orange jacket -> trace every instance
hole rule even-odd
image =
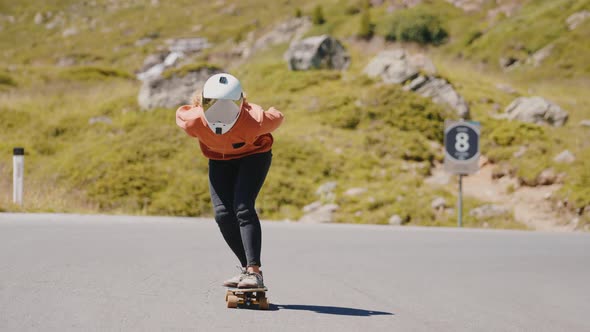
[[[234,126],[227,133],[220,135],[214,133],[209,127],[202,107],[196,107],[189,105],[181,106],[176,112],[176,122],[188,135],[198,139],[203,155],[209,159],[220,160],[236,159],[257,153],[262,153],[271,150],[273,142],[273,137],[270,133],[280,126],[284,117],[282,113],[272,107],[268,111],[264,111],[259,105],[244,102]]]

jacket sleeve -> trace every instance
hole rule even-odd
[[[176,124],[181,128],[189,135],[193,137],[198,137],[198,124],[201,119],[202,112],[198,111],[200,110],[189,105],[185,105],[177,109],[176,114]]]
[[[284,119],[284,115],[273,107],[271,107],[268,111],[262,112],[262,119],[258,135],[262,135],[268,133],[270,133],[277,129],[282,123]]]

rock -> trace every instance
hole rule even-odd
[[[580,121],[580,124],[581,126],[590,127],[590,119],[588,120],[584,120]]]
[[[469,215],[474,217],[477,219],[488,219],[486,218],[501,216],[509,213],[510,211],[509,209],[503,206],[498,205],[494,204],[487,204],[476,208],[470,211]]]
[[[316,201],[303,207],[303,211],[304,213],[308,213],[316,210],[322,206],[322,204],[320,201]]]
[[[294,18],[281,23],[252,43],[248,38],[237,46],[238,53],[242,55],[244,58],[248,57],[257,52],[268,48],[275,45],[289,42],[293,40],[297,41],[311,28],[312,23],[309,17],[301,17],[299,18]]]
[[[553,160],[558,163],[573,163],[575,160],[576,159],[574,155],[568,150],[566,150],[555,156]]]
[[[427,77],[420,75],[411,81],[405,88],[406,92],[408,90],[415,91],[421,88],[422,87],[429,81]]]
[[[464,99],[453,87],[449,82],[443,79],[430,76],[428,77],[419,76],[411,82],[408,86],[404,87],[407,90],[414,91],[424,97],[430,98],[435,103],[444,105],[454,110],[459,118],[468,119],[470,116],[469,106]]]
[[[66,67],[73,66],[77,64],[77,60],[75,57],[69,56],[65,56],[59,58],[56,64],[59,67]]]
[[[308,38],[292,43],[285,56],[288,62],[289,68],[291,70],[329,69],[343,70],[349,67],[350,63],[350,56],[342,44],[337,40],[328,35],[322,35]]]
[[[590,17],[590,11],[586,10],[585,10],[573,14],[566,19],[566,22],[568,26],[569,30],[573,30],[577,28],[580,25],[587,19]]]
[[[45,19],[44,20],[44,16],[41,12],[37,12],[34,17],[34,23],[37,25],[43,24]]]
[[[517,58],[511,57],[502,57],[499,59],[499,63],[501,67],[505,69],[509,69],[510,67],[517,66],[519,62]]]
[[[158,64],[163,63],[169,53],[167,52],[161,52],[163,53],[159,53],[148,55],[144,61],[142,67],[139,71],[140,73],[145,72],[151,68],[152,67]]]
[[[402,84],[409,81],[411,82],[403,88],[407,91],[413,91],[425,97],[432,99],[433,102],[447,106],[454,110],[460,118],[469,118],[469,107],[465,101],[455,90],[449,82],[441,78],[433,76],[436,71],[434,64],[427,57],[422,54],[412,55],[411,57],[404,49],[394,49],[380,52],[376,57],[374,57],[364,70],[365,75],[374,78],[381,78],[384,83],[393,84]],[[420,71],[432,74],[429,75],[419,75]]]
[[[513,157],[518,158],[522,157],[526,152],[528,150],[526,146],[521,146],[518,148],[520,149],[515,152],[514,151]]]
[[[381,52],[375,57],[371,61],[363,71],[370,77],[374,78],[379,77],[386,83],[401,84],[418,76],[419,72],[418,69],[411,62],[406,51],[402,49],[397,49],[393,50],[386,50]]]
[[[308,209],[308,212],[299,219],[299,222],[306,223],[329,223],[333,222],[333,213],[339,209],[339,205],[333,204],[321,205],[321,202],[320,205],[315,204],[313,209]]]
[[[179,60],[184,56],[183,53],[179,52],[171,52],[171,53],[167,55],[163,62],[164,66],[169,67],[174,66],[177,62]]]
[[[487,18],[491,20],[495,19],[498,15],[502,14],[506,16],[506,17],[510,17],[516,13],[520,9],[522,5],[522,1],[504,0],[496,0],[497,7],[488,11]]]
[[[446,200],[444,198],[440,197],[436,197],[431,203],[431,208],[436,211],[444,210],[447,206]]]
[[[550,56],[554,48],[554,44],[550,44],[534,53],[527,61],[527,63],[531,64],[535,67],[536,67],[540,66],[543,61]]]
[[[487,1],[483,0],[446,0],[446,1],[459,8],[466,12],[476,12],[481,10],[483,5]]]
[[[344,194],[344,195],[349,196],[357,196],[362,194],[368,191],[368,189],[366,188],[349,188]]]
[[[550,168],[543,171],[537,176],[536,181],[537,185],[552,185],[558,182],[558,176],[555,171],[554,169]]]
[[[203,84],[211,75],[222,72],[221,70],[215,68],[207,67],[195,71],[191,71],[183,76],[173,76],[169,78],[160,78],[145,80],[143,83],[138,96],[138,103],[142,109],[147,110],[159,107],[166,108],[174,108],[181,105],[190,103],[190,97],[199,86]]]
[[[511,86],[507,84],[497,84],[496,87],[499,90],[504,92],[508,94],[517,94],[517,91]]]
[[[317,196],[318,195],[322,195],[332,193],[337,186],[337,182],[333,181],[322,184],[316,191]]]
[[[510,120],[518,120],[524,122],[539,124],[548,124],[554,126],[563,126],[568,118],[568,113],[560,108],[559,106],[541,97],[520,97],[515,100],[506,108],[505,112]]]
[[[220,13],[226,15],[235,16],[239,14],[239,11],[235,4],[231,4],[227,6],[226,6],[220,10]]]
[[[146,71],[144,72],[138,73],[136,77],[140,80],[142,81],[146,81],[153,80],[159,78],[166,68],[166,66],[162,63],[158,64],[157,64]]]
[[[183,53],[176,52],[172,52],[165,55],[160,63],[156,63],[151,66],[147,70],[141,71],[137,74],[137,78],[142,81],[148,80],[152,80],[158,78],[166,69],[171,67],[175,65],[178,61],[184,57]],[[149,55],[144,62],[144,68],[147,67],[146,64],[151,64],[161,59],[162,59],[162,56],[156,55]]]
[[[72,27],[63,31],[62,34],[63,37],[67,37],[72,36],[78,34],[78,29],[74,27]]]
[[[169,45],[169,52],[186,53],[195,53],[211,47],[211,45],[206,38],[186,38],[182,39],[178,39],[166,40]]]
[[[88,123],[91,125],[98,123],[109,124],[109,126],[113,122],[111,118],[106,116],[99,116],[97,117],[93,117],[89,119]]]
[[[426,55],[421,53],[417,53],[409,56],[410,63],[415,67],[419,69],[422,72],[429,75],[436,75],[437,71],[436,67],[432,61]]]
[[[504,177],[508,177],[513,176],[515,172],[513,168],[507,163],[502,163],[500,164],[495,166],[492,170],[492,175],[491,173],[492,180],[496,180]]]
[[[140,47],[144,46],[153,41],[153,38],[146,37],[138,40],[134,43],[136,45],[134,46]]]
[[[390,225],[401,226],[403,223],[403,219],[398,215],[392,215],[389,219],[388,221]]]

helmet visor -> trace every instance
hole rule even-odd
[[[224,99],[218,99],[208,98],[202,97],[202,106],[204,111],[206,112],[215,105],[218,101],[222,101],[222,103],[232,102],[234,104],[239,108],[237,109],[241,109],[243,104],[243,94],[238,100]]]

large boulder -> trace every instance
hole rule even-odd
[[[380,77],[384,83],[401,84],[418,76],[419,72],[418,68],[411,63],[410,58],[405,50],[399,49],[389,50],[380,52],[376,57],[372,59],[365,69],[364,72],[370,77],[375,78]]]
[[[450,83],[444,79],[431,76],[423,76],[421,75],[416,78],[408,85],[403,88],[406,90],[414,91],[424,97],[430,98],[434,102],[450,108],[456,113],[459,118],[468,119],[470,116],[469,106],[462,96],[458,93]]]
[[[191,38],[171,39],[165,40],[168,45],[167,50],[154,54],[149,55],[144,61],[142,68],[137,73],[137,78],[142,81],[157,79],[164,71],[170,68],[179,66],[183,63],[190,63],[191,59],[191,56],[198,54],[204,50],[211,47],[211,45],[206,38]]]
[[[568,113],[555,104],[541,97],[521,97],[516,99],[506,108],[505,112],[508,119],[537,124],[548,124],[554,126],[563,126],[566,122],[568,118]]]
[[[411,82],[403,88],[407,91],[413,91],[425,97],[429,98],[434,102],[446,106],[455,111],[458,117],[467,119],[469,116],[469,108],[466,102],[461,95],[460,96],[449,82],[441,78],[436,77],[436,69],[431,60],[421,54],[411,55],[403,49],[396,49],[382,51],[374,58],[370,62],[364,70],[365,74],[373,78],[380,78],[384,83],[395,84],[402,84]]]
[[[251,38],[247,38],[236,47],[234,51],[244,58],[246,58],[257,52],[268,48],[272,46],[289,42],[293,40],[300,40],[304,33],[307,32],[312,25],[311,19],[308,17],[298,17],[282,22],[266,33],[254,41],[254,34]]]
[[[308,38],[292,43],[289,49],[285,54],[290,70],[330,69],[344,70],[350,65],[350,55],[341,43],[336,39],[328,35],[322,35]]]
[[[222,72],[220,69],[212,67],[203,67],[181,74],[176,74],[169,77],[160,77],[153,79],[144,81],[140,90],[138,97],[138,103],[143,110],[148,110],[160,107],[163,108],[174,108],[178,106],[190,103],[190,99],[195,90],[207,80],[211,75]]]

